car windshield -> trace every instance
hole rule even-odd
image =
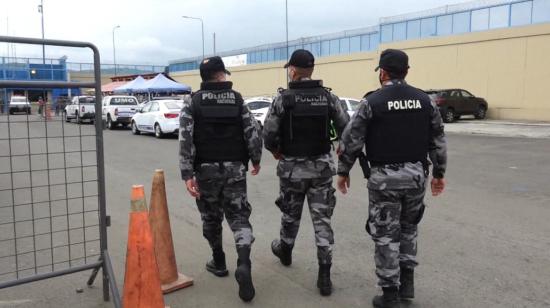
[[[95,104],[95,98],[93,97],[80,97],[79,100],[79,104]]]
[[[178,102],[172,101],[174,102],[165,102],[164,105],[165,105],[167,109],[174,110],[181,110],[183,107],[183,102]]]
[[[361,101],[353,100],[349,100],[351,107],[352,110],[355,111],[359,108],[360,102]]]
[[[247,104],[250,110],[255,110],[270,107],[271,103],[267,101],[254,101]]]
[[[111,105],[136,105],[138,104],[136,99],[133,97],[113,97],[110,102]]]
[[[27,101],[25,97],[12,97],[11,100],[13,102],[25,102]]]

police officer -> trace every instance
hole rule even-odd
[[[272,241],[272,250],[284,266],[289,266],[292,262],[291,254],[299,228],[304,199],[307,198],[315,232],[319,269],[317,286],[323,296],[331,295],[332,289],[330,271],[332,260],[332,249],[334,242],[331,218],[336,202],[332,185],[332,178],[336,173],[336,167],[331,155],[331,145],[329,131],[331,119],[339,136],[349,120],[349,116],[340,105],[339,98],[324,87],[322,81],[310,79],[314,69],[314,57],[309,51],[301,49],[294,51],[289,61],[284,67],[288,69],[290,81],[287,90],[280,90],[268,113],[264,124],[263,135],[265,146],[279,161],[277,173],[280,179],[280,195],[275,202],[282,212],[280,238]]]
[[[372,169],[368,180],[369,200],[369,216],[366,226],[367,231],[372,237],[375,243],[375,255],[376,273],[384,295],[374,297],[373,302],[374,307],[400,307],[399,299],[412,299],[414,295],[413,269],[417,266],[417,226],[423,215],[425,206],[423,201],[428,177],[428,155],[433,167],[433,178],[431,182],[432,195],[436,196],[443,192],[445,185],[444,175],[446,168],[446,144],[443,125],[438,109],[424,92],[407,84],[404,80],[409,70],[408,57],[403,51],[390,49],[382,52],[379,63],[379,78],[382,88],[365,97],[356,113],[344,131],[340,144],[341,153],[339,157],[338,178],[337,186],[342,193],[346,193],[349,186],[349,171],[357,157],[364,157],[362,152],[365,145],[366,159]]]
[[[225,216],[234,235],[238,257],[235,277],[239,285],[239,296],[244,301],[251,301],[255,294],[251,276],[251,264],[250,257],[251,245],[254,239],[250,222],[251,206],[247,200],[246,174],[249,159],[253,165],[252,175],[257,175],[260,169],[262,143],[257,122],[243,102],[241,94],[232,89],[232,82],[226,81],[227,71],[220,56],[203,59],[200,65],[200,73],[202,80],[200,90],[187,99],[182,110],[180,120],[179,150],[181,175],[191,196],[195,197],[203,224],[203,235],[208,241],[213,252],[213,259],[206,264],[206,270],[220,277],[228,275],[222,243],[222,221]]]

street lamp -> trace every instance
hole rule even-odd
[[[115,74],[113,75],[117,76],[117,71],[116,56],[115,39],[115,30],[121,27],[118,25],[114,27],[113,26],[112,33],[113,49],[113,53],[114,71]]]
[[[41,4],[38,6],[38,10],[40,14],[41,12],[41,21],[42,35],[42,39],[44,39],[45,38],[44,33],[44,22],[43,5],[43,0],[41,0]],[[42,47],[43,59],[43,64],[45,64],[45,46],[43,43]]]
[[[204,50],[205,43],[204,45],[204,27],[203,20],[201,18],[188,16],[182,16],[183,18],[188,19],[192,19],[199,20],[201,23],[202,42],[202,57],[204,60],[205,55]]]

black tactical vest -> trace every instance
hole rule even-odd
[[[394,85],[386,86],[366,97],[372,109],[373,115],[368,127],[365,140],[367,158],[373,165],[380,164],[426,161],[429,147],[432,108],[430,99],[426,93],[401,81],[397,80]]]
[[[322,81],[318,80],[307,80],[303,81],[289,82],[289,89],[282,92],[283,100],[283,104],[285,112],[282,121],[282,139],[281,150],[282,154],[290,156],[314,156],[329,153],[331,148],[329,133],[329,104],[332,98],[329,93],[322,85]]]
[[[194,142],[196,149],[196,164],[212,162],[237,161],[242,161],[246,165],[249,158],[244,136],[242,117],[243,100],[240,94],[232,89],[232,82],[202,82],[201,89],[192,96],[194,127]]]

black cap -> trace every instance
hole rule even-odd
[[[215,56],[213,57],[207,58],[203,59],[203,60],[200,65],[200,74],[203,81],[205,80],[209,80],[216,73],[220,72],[224,72],[229,75],[231,74],[225,67],[223,60],[219,56]]]
[[[303,68],[309,68],[314,67],[314,59],[315,61],[313,54],[307,50],[301,49],[296,49],[292,54],[289,61],[285,64],[284,68],[286,68],[292,65],[293,66]]]
[[[374,70],[377,71],[381,68],[388,72],[397,73],[405,73],[409,68],[408,61],[408,57],[406,53],[400,50],[394,49],[385,49],[381,54],[378,67]]]

